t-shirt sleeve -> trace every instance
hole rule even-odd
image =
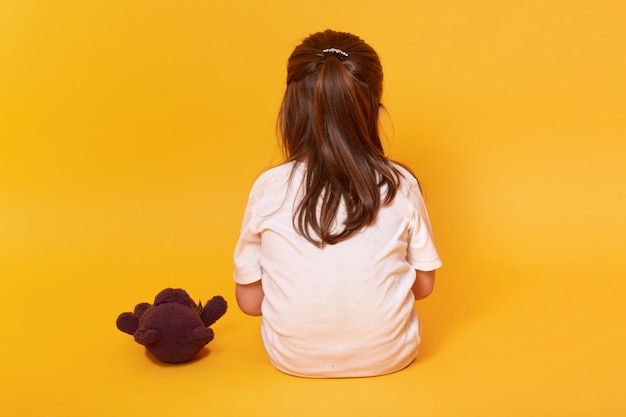
[[[425,204],[417,182],[412,182],[409,187],[408,197],[410,202],[413,207],[413,214],[410,222],[409,233],[409,240],[408,244],[407,259],[414,269],[425,271],[429,271],[437,269],[442,265],[438,252],[435,245],[427,209]]]
[[[256,188],[254,186],[250,193],[247,205],[244,214],[239,238],[236,245],[234,253],[234,270],[233,277],[236,282],[244,285],[254,283],[262,278],[262,270],[260,262],[261,256],[261,236],[258,224],[258,219],[255,213]]]

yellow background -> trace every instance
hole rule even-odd
[[[334,1],[78,0],[3,0],[0,4],[0,274],[1,280],[0,415],[13,417],[208,416],[621,416],[626,414],[625,306],[626,293],[626,82],[626,6],[619,0]],[[440,270],[434,295],[416,304],[425,329],[420,359],[404,371],[384,377],[352,380],[304,380],[280,374],[270,366],[260,341],[257,319],[243,316],[234,305],[231,256],[249,189],[258,173],[281,160],[274,131],[289,52],[307,34],[327,28],[356,32],[379,51],[385,69],[386,145],[390,156],[411,165],[422,181],[444,267]],[[199,360],[179,367],[154,363],[139,344],[115,328],[116,316],[170,286],[186,288],[195,299],[221,294],[230,301],[230,311],[213,326],[217,336]]]

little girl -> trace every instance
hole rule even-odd
[[[305,377],[360,377],[387,374],[408,366],[416,356],[420,339],[420,328],[413,301],[429,296],[433,288],[436,269],[442,265],[433,241],[428,215],[417,181],[408,170],[385,156],[379,135],[378,123],[383,81],[382,67],[375,51],[361,39],[351,34],[328,30],[308,36],[293,52],[288,61],[286,90],[280,111],[279,121],[286,162],[263,173],[252,187],[234,255],[237,303],[242,311],[253,316],[262,315],[261,332],[263,341],[272,364],[285,373]]]

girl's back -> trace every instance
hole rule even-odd
[[[320,248],[301,236],[293,227],[292,220],[302,190],[300,186],[305,166],[298,165],[291,176],[294,163],[288,163],[265,172],[257,181],[252,190],[242,229],[242,234],[235,253],[236,264],[235,277],[241,283],[257,280],[262,273],[264,290],[262,336],[270,358],[275,367],[289,374],[312,377],[335,377],[380,375],[396,371],[408,365],[415,357],[419,343],[419,325],[413,305],[414,299],[411,289],[415,278],[415,269],[432,270],[441,265],[430,235],[428,217],[415,179],[405,170],[393,203],[381,209],[374,224],[342,242]],[[338,217],[340,224],[346,214],[342,206]],[[259,235],[263,237],[261,245],[254,243]]]

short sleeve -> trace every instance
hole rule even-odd
[[[234,272],[233,277],[236,282],[243,285],[254,283],[262,278],[262,270],[260,262],[261,256],[261,235],[258,229],[258,221],[255,220],[254,210],[255,200],[255,189],[253,188],[250,194],[243,218],[239,238],[236,245],[234,253]]]
[[[409,239],[407,253],[407,259],[413,268],[424,271],[429,271],[437,269],[442,265],[438,252],[435,245],[427,209],[418,185],[416,181],[409,183],[408,198],[412,206],[412,216],[410,220],[409,233]]]
[[[244,285],[253,283],[261,279],[263,275],[263,267],[261,263],[262,251],[262,234],[265,222],[281,209],[285,199],[292,165],[284,164],[268,170],[261,174],[254,183],[250,192],[246,208],[243,217],[239,238],[234,251],[234,272],[233,277],[237,283]]]

